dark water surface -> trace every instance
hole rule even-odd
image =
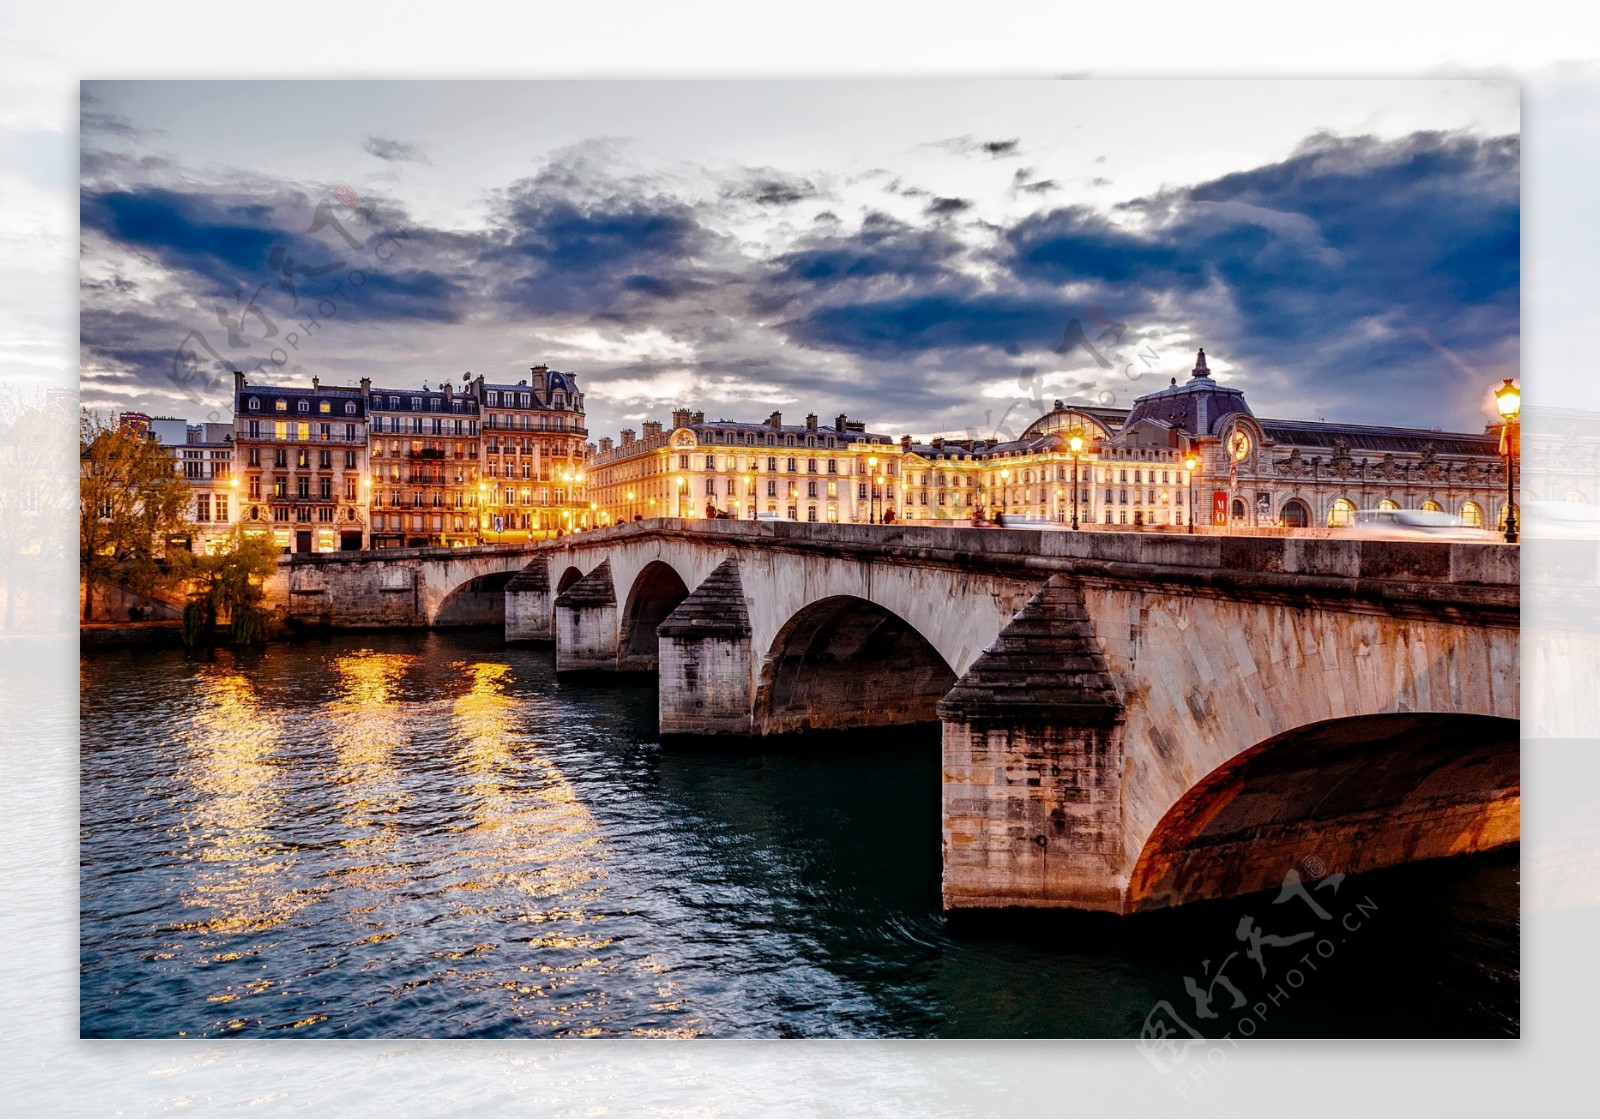
[[[496,633],[348,636],[195,662],[171,651],[105,651],[81,662],[81,1031],[91,1037],[863,1036],[1136,1037],[1148,1021],[1214,1036],[1505,1036],[1518,1033],[1518,854],[1514,851],[1351,878],[1311,891],[1326,919],[1299,900],[1264,896],[1125,920],[1091,916],[946,920],[939,912],[939,754],[936,734],[734,751],[664,751],[655,741],[653,688],[556,685],[550,652],[503,648]],[[1243,916],[1287,946],[1266,942],[1259,965],[1236,934]],[[1201,1018],[1184,977],[1209,994],[1213,1020]]]

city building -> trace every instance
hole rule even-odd
[[[370,443],[371,488],[370,492],[371,548],[480,544],[484,534],[480,521],[480,403],[473,391],[456,392],[448,381],[437,388],[370,388],[367,397]]]
[[[539,365],[531,368],[530,377],[514,384],[488,383],[481,376],[469,383],[469,391],[477,398],[481,411],[482,472],[479,481],[479,529],[489,543],[537,540],[595,524],[595,509],[586,488],[588,446],[583,399],[574,375]]]
[[[234,469],[234,425],[216,423],[190,424],[181,418],[150,417],[142,425],[150,435],[173,455],[175,468],[189,484],[193,495],[188,516],[195,526],[190,546],[194,551],[215,551],[225,545],[240,516],[240,489]]]
[[[247,534],[269,534],[284,551],[319,552],[362,549],[368,541],[368,433],[367,406],[371,379],[361,378],[360,388],[325,386],[314,376],[310,387],[249,385],[243,372],[235,372],[234,427],[235,473],[242,479],[241,517]]]
[[[861,424],[839,417],[833,429],[818,428],[814,414],[803,427],[785,427],[776,412],[765,425],[705,420],[701,412],[677,411],[670,430],[647,423],[641,438],[625,430],[616,444],[603,438],[593,460],[591,487],[603,523],[652,516],[772,516],[794,520],[1051,523],[1115,529],[1300,529],[1349,527],[1362,509],[1436,510],[1471,526],[1504,525],[1506,501],[1498,422],[1481,433],[1256,417],[1241,390],[1215,382],[1202,349],[1187,381],[1138,398],[1129,410],[1058,401],[1014,440],[934,439],[925,443],[865,433]]]
[[[773,412],[765,422],[707,421],[703,412],[680,409],[673,413],[670,429],[655,421],[644,423],[641,435],[625,429],[617,442],[602,438],[590,464],[589,495],[596,507],[596,525],[660,516],[755,518],[764,517],[816,522],[863,522],[895,519],[904,449],[889,436],[866,432],[864,424],[840,414],[831,426],[820,426],[814,413],[799,425],[784,425],[781,412]]]

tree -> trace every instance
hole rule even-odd
[[[229,622],[231,640],[250,645],[266,637],[267,615],[261,604],[265,595],[262,583],[276,571],[279,548],[263,535],[247,535],[236,525],[225,548],[204,556],[186,552],[174,557],[173,575],[186,580],[191,590],[183,615],[184,643],[191,648],[211,645],[216,624],[225,617]]]
[[[86,410],[80,414],[80,575],[85,584],[84,619],[92,617],[93,588],[97,580],[146,594],[170,578],[164,559],[168,537],[192,531],[185,517],[190,499],[189,485],[176,473],[176,464],[170,452],[134,425],[113,425]]]

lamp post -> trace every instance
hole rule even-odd
[[[684,476],[680,475],[676,479],[678,493],[677,512],[677,516],[681,518],[684,516],[684,506],[686,501],[687,487],[687,480]]]
[[[871,480],[871,496],[869,502],[869,523],[876,523],[876,509],[878,494],[878,479],[876,473],[878,458],[874,456],[868,456],[867,463]]]
[[[1184,464],[1188,474],[1188,486],[1190,500],[1188,514],[1188,532],[1192,535],[1195,531],[1195,521],[1196,517],[1194,503],[1194,472],[1199,464],[1198,458],[1191,454],[1184,459]]]
[[[1074,434],[1069,441],[1069,447],[1072,457],[1074,466],[1073,475],[1073,501],[1072,530],[1079,530],[1079,485],[1081,456],[1084,446],[1084,440],[1080,435]]]
[[[1506,461],[1506,514],[1504,538],[1507,543],[1518,543],[1518,533],[1514,504],[1514,466],[1516,451],[1516,426],[1520,413],[1520,391],[1511,378],[1505,378],[1502,386],[1495,392],[1497,408],[1503,420],[1501,439],[1501,449]]]
[[[1002,516],[1005,514],[1009,501],[1009,480],[1010,472],[1009,468],[1000,470],[1001,484],[1001,496],[999,512]]]

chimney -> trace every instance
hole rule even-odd
[[[842,413],[836,416],[834,428],[836,432],[842,433],[846,431],[847,418],[846,414]]]
[[[620,433],[620,445],[625,448],[635,442],[636,434],[633,429],[623,429]]]
[[[704,411],[695,411],[692,418],[692,422],[696,424],[704,423]]]
[[[935,437],[931,440],[931,446],[937,450],[942,451],[945,443],[944,437],[941,436]]]
[[[599,441],[599,451],[603,453],[611,451],[614,443],[610,437],[602,437]]]
[[[360,388],[364,396],[370,392],[371,385],[371,381],[370,377],[362,377],[359,381]]]
[[[814,432],[817,430],[818,418],[815,413],[807,414],[805,422],[808,431]]]
[[[530,367],[530,373],[537,375],[547,373],[549,369],[548,365],[542,363],[537,365]],[[523,382],[522,384],[527,384],[527,382]]]
[[[642,425],[642,433],[644,437],[659,437],[662,433],[662,424],[658,421],[645,421]]]
[[[770,427],[779,428],[782,426],[782,415],[780,411],[773,411],[769,417],[767,423]]]
[[[903,451],[910,451],[912,444],[912,437],[908,434],[901,436],[900,444]]]
[[[677,428],[687,427],[691,422],[691,412],[687,409],[675,409],[672,414],[672,427]]]
[[[320,381],[318,375],[313,375],[312,380],[311,378],[313,391],[318,391]]]
[[[246,384],[245,374],[241,371],[233,370],[235,393],[242,392]]]
[[[450,381],[445,381],[442,387],[442,390],[446,401],[448,402],[453,399],[453,390]]]

